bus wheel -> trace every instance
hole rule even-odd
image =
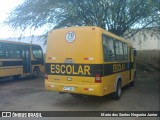
[[[132,87],[136,86],[135,85],[135,80],[132,81],[132,83],[131,81],[129,85]]]
[[[39,77],[40,71],[38,67],[36,67],[35,69],[34,67],[32,78],[34,78],[34,79]]]
[[[16,79],[20,79],[20,75],[14,75],[13,78]]]
[[[121,83],[122,82],[118,81],[116,89],[116,92],[113,93],[113,97],[115,100],[119,100],[121,96],[122,92]]]

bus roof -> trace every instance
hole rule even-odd
[[[123,38],[112,33],[106,30],[96,26],[77,26],[75,27],[69,27],[57,29],[51,30],[50,32],[54,31],[58,31],[66,29],[73,29],[71,28],[75,29],[78,28],[76,29],[82,28],[80,29],[85,29],[89,28],[93,29],[94,27],[95,30],[99,30],[102,31],[102,35],[104,33],[109,36],[117,39],[128,44],[130,46],[132,46],[132,44],[128,41]]]
[[[40,46],[41,45],[28,43],[13,41],[7,40],[0,40],[0,42],[9,43],[21,44],[26,45],[36,45]]]

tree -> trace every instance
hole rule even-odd
[[[152,25],[153,23],[158,25],[160,18],[159,0],[33,0],[24,0],[25,2],[13,10],[8,18],[5,23],[10,26],[14,29],[19,29],[23,32],[26,28],[34,29],[38,29],[45,26],[48,26],[46,33],[51,29],[55,29],[64,27],[75,26],[85,26],[83,25],[92,26],[98,26],[107,30],[117,35],[125,37],[130,37],[138,31],[139,29],[132,31],[131,28],[144,28]],[[131,32],[125,32],[129,30]]]

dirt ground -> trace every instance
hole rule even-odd
[[[15,80],[11,78],[0,79],[0,110],[3,111],[160,111],[160,80],[159,71],[150,72],[142,71],[137,71],[136,87],[127,87],[123,88],[123,91],[121,99],[117,101],[113,100],[111,96],[110,95],[102,97],[92,97],[94,96],[79,98],[73,98],[71,95],[67,94],[60,94],[56,92],[50,92],[45,90],[44,87],[44,80],[43,78],[35,79],[25,79]],[[134,119],[138,120],[141,118],[133,118],[133,117],[129,119],[136,120]],[[144,118],[141,120],[148,120],[152,118],[150,118]],[[109,119],[107,118],[103,118],[103,119],[107,120]],[[92,118],[88,118],[88,120],[90,119]],[[47,118],[50,119],[52,118]],[[59,119],[61,118],[56,118]],[[78,117],[77,120],[79,119]]]

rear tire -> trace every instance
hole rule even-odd
[[[113,93],[113,99],[118,100],[121,98],[122,90],[121,86],[121,82],[119,81],[118,81],[116,89],[116,92]]]
[[[40,74],[40,70],[37,66],[35,69],[34,67],[32,78],[36,79],[37,78],[38,78]]]
[[[135,80],[134,80],[130,82],[130,86],[133,87],[135,86]]]

